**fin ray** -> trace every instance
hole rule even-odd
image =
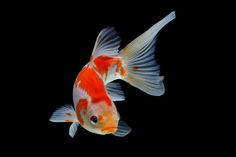
[[[125,98],[123,90],[122,91],[120,83],[116,83],[112,82],[110,84],[109,82],[106,86],[106,87],[108,94],[112,100],[113,101],[121,101],[125,100]]]
[[[117,131],[114,133],[112,134],[119,137],[123,137],[129,134],[131,131],[132,130],[124,121],[120,120],[118,126]]]
[[[121,40],[116,31],[114,27],[109,27],[102,29],[99,34],[96,40],[95,45],[93,49],[92,56],[93,59],[97,58],[99,56],[103,56],[101,55],[108,56],[114,56],[118,54],[118,49],[120,45]]]
[[[54,122],[73,122],[77,121],[76,114],[73,107],[71,106],[73,105],[65,105],[59,108],[54,112],[49,120],[49,121]]]
[[[69,130],[69,135],[73,138],[75,134],[77,131],[79,124],[79,122],[73,122],[70,127]]]
[[[175,12],[173,11],[161,20],[155,24],[145,32],[139,36],[130,43],[123,49],[120,52],[123,57],[126,67],[127,73],[124,79],[126,81],[130,84],[146,93],[154,96],[158,96],[163,95],[165,91],[163,81],[164,77],[160,75],[160,68],[158,64],[156,63],[155,58],[154,51],[155,53],[155,46],[157,38],[156,36],[159,31],[167,24],[174,19],[175,19]]]

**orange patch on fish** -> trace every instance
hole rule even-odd
[[[118,73],[121,68],[122,64],[120,60],[117,61],[116,72]]]
[[[120,75],[123,76],[124,76],[125,72],[124,67],[123,69],[121,60],[117,60],[116,73],[120,72]]]
[[[66,122],[74,122],[71,120],[63,120]]]
[[[103,116],[101,115],[98,116],[98,120],[99,122],[103,121]]]
[[[85,91],[87,92],[87,93],[91,98],[92,103],[95,104],[101,101],[105,101],[108,106],[112,105],[112,102],[108,96],[106,92],[105,86],[103,81],[102,78],[100,78],[94,70],[93,68],[86,66],[88,67],[84,67],[78,76],[76,80],[75,84],[78,84],[79,82],[79,87]]]
[[[123,76],[125,75],[125,71],[123,67],[121,70],[121,71],[120,75]]]
[[[123,48],[123,51],[126,51],[128,49],[127,46]]]
[[[86,111],[87,110],[88,102],[86,99],[80,99],[76,106],[76,109],[77,117],[81,125],[85,124],[84,123],[84,122],[80,114],[82,112],[80,111],[84,109]]]
[[[105,56],[101,56],[97,57],[94,61],[95,66],[96,64],[96,70],[100,71],[98,72],[101,73],[103,75],[104,73],[107,77],[109,68],[116,60],[116,59],[111,57]]]
[[[113,126],[109,126],[107,127],[102,129],[102,132],[111,133],[115,132],[117,129],[117,127]]]
[[[70,113],[64,113],[68,116],[72,116],[72,114]]]

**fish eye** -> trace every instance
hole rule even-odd
[[[95,116],[91,116],[90,119],[91,123],[94,125],[98,122],[98,118]]]

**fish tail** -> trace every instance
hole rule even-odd
[[[143,91],[148,94],[155,96],[159,96],[163,94],[164,94],[165,91],[163,82],[164,76],[160,76],[160,69],[158,64],[156,63],[155,58],[154,51],[155,53],[156,40],[157,40],[156,36],[159,31],[166,25],[175,18],[175,12],[173,11],[165,17],[150,28],[145,32],[135,39],[119,52],[122,54],[123,60],[126,66],[125,70],[126,72],[124,79],[126,81],[133,86]]]

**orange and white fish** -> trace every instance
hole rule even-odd
[[[121,101],[125,100],[124,94],[119,84],[117,83],[113,83],[113,81],[118,79],[126,81],[131,85],[143,91],[148,94],[155,96],[160,96],[165,92],[163,82],[164,77],[159,75],[159,66],[156,62],[154,57],[156,38],[157,33],[167,24],[175,18],[175,12],[173,11],[168,15],[130,43],[120,51],[118,49],[120,45],[120,38],[113,27],[109,27],[104,29],[99,33],[89,62],[85,65],[76,78],[73,89],[73,95],[74,109],[71,105],[66,105],[56,110],[51,117],[49,121],[56,122],[72,122],[69,131],[69,136],[74,137],[78,127],[80,125],[87,130],[94,133],[103,135],[108,134],[112,134],[116,136],[123,137],[130,133],[131,129],[124,121],[120,120],[120,117],[115,105],[114,106],[114,101]]]

